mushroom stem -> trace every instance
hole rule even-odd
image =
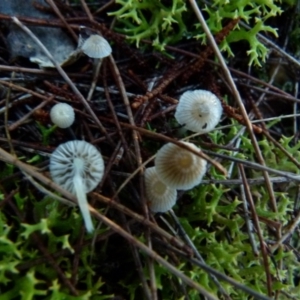
[[[88,204],[86,195],[83,183],[83,179],[82,178],[78,172],[76,172],[73,181],[74,186],[79,207],[81,211],[85,225],[87,231],[90,233],[94,230],[94,228],[91,217],[88,207]]]

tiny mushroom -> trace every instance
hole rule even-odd
[[[146,169],[144,174],[145,188],[146,197],[147,197],[150,210],[153,212],[159,212],[163,213],[171,209],[176,202],[177,197],[177,193],[176,189],[169,187],[158,178],[155,167],[151,167]]]
[[[82,42],[81,49],[83,53],[92,58],[101,59],[110,55],[112,51],[111,47],[107,41],[106,39],[101,36],[96,34],[92,34],[86,40]]]
[[[77,197],[78,202],[85,224],[85,226],[88,232],[92,232],[94,228],[88,207],[87,197],[86,194],[95,188],[102,179],[104,172],[104,162],[102,156],[95,146],[87,142],[78,140],[74,140],[65,143],[58,146],[52,154],[50,158],[50,173],[54,182]]]
[[[212,130],[219,122],[223,111],[221,103],[217,96],[209,91],[203,90],[196,90],[183,93],[179,100],[175,113],[175,117],[178,123],[182,125],[187,129],[195,132],[204,133]]]
[[[203,159],[195,154],[172,143],[167,143],[157,152],[155,160],[155,165],[157,174],[160,180],[171,188],[186,190],[192,188],[200,183],[206,171],[207,162]],[[180,142],[193,150],[199,152],[201,151],[197,146],[191,143],[185,142]]]
[[[66,103],[58,103],[51,108],[50,115],[51,121],[56,125],[61,128],[65,128],[69,127],[73,124],[75,119],[75,115],[73,107]]]

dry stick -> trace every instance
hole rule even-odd
[[[243,204],[243,213],[245,220],[246,225],[249,237],[249,239],[252,249],[253,252],[256,257],[258,256],[258,251],[257,246],[254,239],[253,226],[253,224],[251,220],[250,221],[250,216],[249,212],[248,207],[244,185],[243,186],[244,181],[241,177],[240,171],[239,173],[239,177],[241,181],[240,188],[241,194],[240,198],[241,197]],[[246,183],[249,185],[249,182]]]
[[[94,13],[95,15],[98,14],[110,6],[115,3],[115,0],[112,0],[108,2],[101,7],[95,12]]]
[[[93,80],[90,89],[87,99],[89,100],[91,99],[96,86],[97,81],[102,63],[103,60],[101,59],[94,59],[93,66],[94,71],[93,74]],[[90,21],[93,22],[94,20],[93,16],[90,11],[85,1],[84,0],[80,0],[82,6]]]
[[[135,127],[135,124],[132,112],[127,95],[124,84],[119,71],[112,56],[109,56],[112,68],[112,70],[117,82],[118,82],[118,86],[122,96],[126,109],[130,125],[134,127]],[[138,167],[142,164],[142,160],[140,152],[140,147],[138,141],[138,137],[137,132],[133,129],[132,133],[136,155],[137,159]],[[118,124],[120,124],[119,121]]]
[[[300,168],[300,164],[283,146],[270,135],[268,131],[264,130],[263,131],[263,132],[267,139],[269,140],[277,147],[290,159],[293,164],[299,168]]]
[[[213,184],[232,185],[240,185],[242,184],[242,180],[240,179],[225,179],[221,180],[210,179],[206,180],[202,180],[201,183],[202,184]],[[248,184],[251,185],[257,185],[261,184],[265,182],[265,179],[262,177],[256,177],[258,178],[248,179]],[[285,177],[271,177],[270,180],[274,183],[283,183],[290,182],[290,179],[289,179]]]
[[[227,159],[227,160],[236,162],[249,167],[250,168],[257,170],[269,172],[278,175],[283,176],[291,180],[293,180],[297,182],[300,182],[300,175],[287,172],[281,171],[264,166],[254,162],[249,161],[226,155],[207,150],[201,150],[204,152],[212,156],[218,157],[223,159]]]
[[[11,142],[15,145],[17,145],[21,147],[26,151],[33,152],[32,150],[33,148],[35,152],[41,154],[45,156],[48,156],[48,151],[49,153],[50,148],[46,146],[41,146],[37,144],[33,143],[28,143],[17,140],[12,139]],[[0,137],[0,141],[8,143],[8,139],[6,138]]]
[[[147,263],[149,269],[150,283],[150,288],[152,297],[151,300],[156,300],[158,299],[157,290],[156,279],[156,275],[154,265],[154,259],[152,258],[148,258]],[[151,232],[150,228],[146,228],[146,234],[147,244],[149,249],[153,250],[151,236]]]
[[[191,257],[187,257],[186,254],[166,243],[165,243],[158,239],[156,239],[157,242],[163,245],[164,249],[168,249],[170,253],[171,250],[174,256],[176,253],[178,257],[179,256],[180,256],[184,258],[192,265],[197,266],[201,268],[206,272],[211,275],[213,275],[219,279],[224,281],[228,283],[234,287],[241,290],[246,293],[254,297],[247,298],[251,299],[262,300],[274,300],[273,298],[269,298],[268,296],[261,294],[255,290],[248,287],[239,282],[223,273],[213,268],[206,264],[204,264],[200,261],[196,259]]]
[[[190,254],[192,253],[191,249],[183,242],[177,238],[171,235],[167,232],[148,219],[147,219],[143,216],[136,213],[132,211],[125,206],[113,200],[102,195],[97,193],[93,193],[93,196],[103,203],[104,203],[118,210],[123,212],[127,215],[133,218],[145,226],[147,226],[157,233],[158,234],[164,237],[169,243]]]
[[[104,91],[108,106],[109,106],[115,126],[117,127],[117,131],[119,135],[126,152],[128,152],[128,144],[125,138],[117,116],[112,102],[107,84],[107,65],[106,63],[103,69],[103,85]]]
[[[218,153],[203,149],[200,153],[188,148],[188,147],[180,142],[173,139],[164,135],[149,131],[146,129],[138,127],[134,127],[127,123],[119,122],[124,127],[130,128],[136,130],[145,135],[165,141],[173,143],[182,148],[188,150],[193,153],[205,159],[210,163],[216,167],[221,172],[226,175],[227,171],[225,168],[216,161],[210,158],[209,156],[205,155],[205,153],[209,154],[209,155],[237,162],[255,169],[258,170],[269,172],[300,182],[300,177],[299,175],[288,172],[281,171],[267,167],[267,166],[245,160]],[[100,117],[108,122],[112,122],[111,120],[103,117]],[[191,138],[200,134],[195,134],[188,137]]]
[[[260,34],[257,34],[258,38],[266,44],[274,49],[275,51],[276,52],[287,58],[290,62],[294,63],[298,68],[299,69],[300,68],[300,64],[299,61],[292,56],[291,56],[286,52],[271,41]],[[286,234],[282,237],[280,232],[278,230],[279,240],[276,244],[279,246],[277,246],[278,248],[281,244],[280,240],[281,241],[285,240],[286,236]],[[296,83],[295,94],[295,96],[297,96],[298,88],[298,83]],[[293,109],[294,109],[294,113],[296,112],[295,109],[297,106],[297,102],[295,102]],[[249,29],[249,26],[246,24],[242,22],[243,26]],[[296,121],[295,120],[294,125],[294,129],[296,133],[295,127],[296,129],[297,127]]]
[[[143,216],[136,213],[124,206],[111,199],[97,193],[92,193],[96,198],[102,202],[118,210],[123,212],[127,215],[133,218],[144,225],[149,227],[158,234],[161,235],[168,240],[169,243],[173,244],[180,249],[190,254],[191,252],[189,248],[182,241],[175,237],[174,237],[152,222],[147,219]],[[44,184],[52,188],[67,198],[75,203],[77,203],[76,197],[67,191],[62,188],[58,185],[37,171],[31,166],[19,160],[1,148],[0,149],[0,160],[14,165],[31,176],[37,179]]]
[[[15,155],[14,149],[11,140],[11,136],[8,127],[8,118],[9,102],[11,93],[11,89],[10,87],[7,91],[7,93],[5,99],[5,104],[4,121],[5,130],[7,138],[7,139],[10,149],[11,153],[13,153]],[[12,74],[12,77],[14,77],[14,71]]]
[[[127,114],[129,119],[129,121],[133,126],[134,123],[131,109],[129,105],[129,100],[128,100],[124,84],[122,78],[113,58],[111,54],[109,57],[112,67],[113,65],[113,70],[119,86],[119,88],[123,97],[123,100],[127,110]],[[139,148],[137,133],[134,131],[132,131],[132,136],[133,138],[135,151],[137,159],[138,167],[142,162],[140,151],[140,146]],[[139,272],[144,290],[145,296],[149,299],[151,299],[150,292],[146,281],[141,272]],[[90,21],[94,23],[94,19],[91,13],[89,8],[84,0],[80,0],[81,3]],[[135,260],[138,265],[140,265],[140,259],[138,254],[137,249],[130,244],[133,254]],[[142,181],[142,169],[140,178],[141,186],[142,198],[143,196]],[[155,300],[157,297],[155,292],[153,295]],[[144,209],[147,214],[147,207],[144,207]],[[151,282],[153,282],[153,277],[150,276]],[[125,143],[123,147],[127,147],[127,143]],[[99,68],[100,70],[100,65]],[[117,123],[119,126],[118,122]],[[129,152],[128,153],[129,156]]]
[[[47,101],[43,101],[29,112],[12,124],[7,128],[9,129],[7,130],[12,131],[16,129],[26,121],[31,115],[35,113],[35,111],[40,109],[42,108],[50,102],[54,97],[52,96],[50,97],[49,97]]]
[[[141,96],[139,96],[133,101],[136,101],[132,103],[132,107],[136,109],[140,107],[144,102],[146,102],[160,94],[167,86],[183,73],[186,68],[182,69],[180,69],[180,67],[175,65],[175,66],[172,71],[174,71],[172,73],[167,75],[167,78],[162,81],[156,88],[151,91],[147,91],[145,95]]]
[[[118,196],[118,195],[123,189],[131,180],[135,175],[139,173],[141,169],[142,169],[150,162],[155,158],[155,155],[153,155],[145,161],[129,175],[119,187],[117,191],[114,194],[112,198],[113,199]]]
[[[112,55],[111,56],[110,54],[109,59],[111,63],[113,73],[118,85],[127,113],[129,119],[129,123],[133,126],[135,126],[133,115],[127,95],[124,83],[123,82],[121,75],[118,68]],[[138,169],[141,166],[142,162],[140,147],[138,140],[138,135],[136,131],[132,129],[132,135],[135,151]],[[140,185],[140,189],[143,206],[142,206],[144,214],[145,214],[146,218],[149,218],[148,207],[147,207],[144,195],[143,170],[144,169],[140,169],[140,174],[139,179]],[[151,286],[155,288],[155,283],[152,281],[154,280],[153,276],[150,276],[151,282]],[[148,246],[152,246],[148,238]],[[154,299],[156,296],[156,290],[154,295],[153,293]],[[154,267],[151,267],[152,271],[154,272]],[[144,288],[147,289],[146,285]]]
[[[295,90],[294,96],[287,93],[268,83],[251,76],[251,75],[245,73],[232,68],[229,68],[230,71],[244,77],[249,79],[254,82],[256,82],[261,85],[265,86],[274,91],[267,91],[261,88],[247,84],[248,83],[238,82],[239,86],[240,85],[246,86],[259,91],[262,91],[268,94],[288,100],[299,103],[300,101],[296,96],[297,94]],[[14,66],[10,66],[0,65],[0,71],[7,71],[11,72],[14,71],[18,73],[29,73],[53,76],[56,76],[58,73],[55,71],[44,70],[31,68],[27,68]],[[192,57],[199,57],[194,53],[179,49],[170,46],[166,46],[166,48],[179,53],[183,52],[185,54]],[[69,73],[69,77],[80,78],[86,78],[90,76],[86,74]],[[216,61],[206,60],[210,63],[219,66],[219,65]],[[167,102],[166,95],[158,95]],[[100,86],[96,88],[101,89]],[[133,94],[132,94],[132,96],[138,96]],[[173,102],[169,102],[174,103],[173,99]]]
[[[154,265],[154,260],[152,259],[148,259],[148,262],[147,260],[150,276],[150,286],[153,298],[153,300],[157,300],[157,289],[155,272]],[[149,227],[148,227],[146,232],[147,242],[149,248],[152,249],[151,231]],[[151,82],[149,88],[147,89],[151,91],[154,83],[154,81],[153,80],[151,85]],[[147,217],[149,214],[147,210],[147,212]],[[147,208],[148,210],[148,205]],[[142,169],[143,171],[143,168]]]
[[[225,76],[232,90],[234,97],[236,100],[240,109],[240,111],[244,119],[246,127],[250,136],[259,163],[265,166],[265,162],[253,131],[253,127],[250,121],[242,100],[232,77],[224,59],[213,37],[197,4],[195,0],[189,0],[192,7],[204,31],[205,32],[210,43],[213,48],[216,55],[220,63]],[[263,176],[265,177],[266,181],[267,188],[271,199],[271,203],[272,207],[275,212],[277,211],[277,205],[275,199],[274,192],[270,180],[268,172],[263,171]]]
[[[132,255],[134,259],[137,270],[137,271],[142,282],[142,284],[146,298],[150,300],[155,300],[156,292],[154,295],[152,292],[149,288],[146,277],[144,276],[142,264],[140,256],[137,247],[131,243],[129,243],[129,246],[132,252]],[[127,222],[126,217],[122,211],[119,211],[122,223],[122,227],[125,228],[128,233],[131,234],[131,229]],[[115,192],[113,185],[111,185],[113,192]],[[118,198],[115,200],[119,203],[120,202]],[[149,227],[146,229],[150,230]]]
[[[295,137],[298,131],[297,119],[295,117],[294,119],[294,123],[293,121],[294,125],[293,127],[294,131],[294,132]],[[299,84],[298,80],[295,84],[294,89],[294,93],[295,97],[297,97],[299,89]],[[298,111],[298,107],[297,102],[294,102],[293,109],[293,113],[296,115]]]
[[[206,160],[222,173],[226,176],[227,172],[226,169],[220,164],[206,155],[206,154],[202,152],[198,152],[195,150],[191,149],[186,145],[174,139],[158,133],[152,132],[146,129],[129,124],[121,122],[120,121],[120,125],[124,127],[129,128],[135,131],[138,131],[143,134],[166,142],[170,142],[173,143],[178,146],[189,151]],[[101,117],[101,119],[105,120],[112,123],[112,120],[109,119],[104,117]]]
[[[129,175],[119,187],[115,194],[114,194],[112,198],[114,199],[122,190],[131,180],[136,174],[150,162],[154,159],[156,155],[153,155],[145,161]],[[188,148],[188,147],[184,149],[190,150],[192,149]],[[198,154],[200,153],[196,152],[194,153]],[[178,141],[179,145],[181,145],[180,142],[179,143]]]
[[[300,212],[298,212],[297,216],[295,218],[292,223],[289,227],[287,231],[275,244],[270,247],[271,251],[274,252],[285,242],[287,238],[291,236],[294,230],[296,229],[300,222]]]
[[[286,154],[289,159],[297,166],[299,167],[299,165],[289,153],[273,138],[271,136],[268,131],[264,130],[264,133],[267,138],[285,154]],[[279,65],[278,64],[273,73],[270,80],[269,79],[269,84],[272,84],[277,74],[279,69]],[[281,227],[276,227],[276,231],[277,239],[280,240],[282,236],[281,229]],[[264,98],[266,93],[264,91],[259,98],[256,105],[263,101]],[[282,258],[278,263],[277,268],[282,269],[283,263]],[[272,203],[272,199],[275,203],[275,197],[274,192],[271,196],[271,201]],[[284,47],[286,47],[288,42],[288,38],[287,36],[284,43]],[[250,120],[254,115],[252,111],[249,115]],[[279,295],[278,291],[276,291],[275,298],[276,299],[277,299]],[[266,86],[266,90],[270,89]],[[271,185],[271,183],[267,182],[267,183]],[[281,57],[280,60],[281,62]]]
[[[32,32],[29,28],[22,24],[16,17],[11,17],[12,21],[17,25],[31,37],[42,50],[49,60],[53,63],[60,74],[63,78],[68,84],[84,106],[95,122],[99,127],[101,131],[106,137],[108,141],[112,144],[114,144],[113,142],[107,133],[106,129],[103,126],[93,111],[84,97],[73,83],[66,73],[65,72],[55,60],[51,54],[47,49],[41,42]]]
[[[75,203],[70,201],[70,200],[63,198],[55,194],[47,189],[36,181],[32,176],[28,175],[25,171],[21,171],[26,178],[26,179],[30,181],[33,186],[42,193],[46,195],[51,197],[51,198],[61,202],[62,203],[69,206],[75,207],[76,205]]]
[[[240,174],[242,178],[245,192],[246,193],[246,197],[250,206],[252,218],[255,225],[260,244],[262,255],[265,270],[266,274],[267,287],[268,291],[268,294],[271,298],[272,294],[272,280],[270,272],[270,268],[268,260],[268,255],[265,243],[263,239],[262,231],[260,227],[259,221],[256,210],[255,205],[253,201],[252,195],[250,190],[244,170],[243,166],[239,164],[238,166],[239,168]]]
[[[241,184],[239,188],[240,188],[241,196],[243,203],[244,209],[244,213],[249,239],[252,250],[255,256],[257,255],[258,251],[254,238],[254,235],[252,230],[253,226],[253,224],[249,217],[248,208],[247,201],[246,203],[245,190],[243,184]],[[240,137],[244,132],[246,127],[242,127],[236,135],[229,143],[229,144],[234,143],[234,146],[239,148],[241,143],[241,139]],[[235,163],[234,161],[230,164],[228,174],[230,174],[230,178],[235,164]],[[240,173],[239,175],[239,179],[241,179]],[[234,155],[232,152],[232,156]]]
[[[158,234],[163,236],[165,238],[172,244],[186,252],[191,253],[190,249],[181,241],[153,223],[144,217],[132,211],[125,206],[120,204],[113,200],[96,193],[92,194],[102,202],[110,206],[123,212],[127,215],[133,218],[139,222],[149,227]],[[31,176],[39,180],[39,181],[53,189],[75,203],[77,203],[76,197],[56,184],[48,178],[41,174],[37,171],[31,166],[27,164],[22,162],[1,148],[0,149],[0,160],[14,165]]]
[[[188,235],[185,231],[180,222],[180,221],[172,209],[169,212],[169,213],[172,217],[179,231],[181,236],[183,236],[183,237],[187,243],[193,250],[195,255],[199,261],[200,261],[204,264],[206,264],[206,263],[196,247]],[[217,287],[219,291],[227,300],[231,300],[231,298],[228,294],[224,289],[218,280],[214,275],[210,274],[209,274],[212,280]]]
[[[268,87],[278,94],[273,93],[271,92],[267,92],[279,97],[289,100],[300,102],[300,99],[299,99],[276,87],[266,82],[261,80],[241,71],[228,67],[228,68],[231,72],[249,79],[254,82],[258,83],[260,85]],[[170,46],[166,46],[166,49],[176,52],[181,53],[188,56],[198,58],[199,56],[200,55],[184,50],[180,49]],[[220,63],[217,62],[209,59],[206,61],[216,66],[220,66]],[[258,89],[259,91],[258,87],[251,86],[251,88]],[[238,84],[244,84],[242,83],[238,82],[240,83]]]
[[[136,128],[133,115],[127,95],[124,83],[123,82],[122,78],[115,62],[112,56],[109,56],[109,57],[114,75],[118,84],[119,89],[124,102],[124,103],[128,117],[130,125],[133,130],[132,129],[132,134],[137,160],[138,167],[142,164],[142,160],[140,150],[140,146],[138,142],[138,137],[137,133],[135,129]]]
[[[256,120],[251,120],[251,123],[256,124],[254,123],[259,123],[263,122],[272,121],[276,120],[281,121],[282,119],[289,118],[299,117],[300,115],[300,114],[288,114],[290,115],[276,116],[277,117],[264,118]],[[237,125],[231,124],[229,125],[221,126],[217,127],[211,131],[217,130],[220,130],[233,127]],[[198,134],[194,134],[193,137],[201,134],[199,134],[198,132]]]
[[[10,66],[0,65],[0,70],[3,71],[11,72],[14,71],[20,73],[27,73],[43,75],[55,76],[59,75],[57,71],[41,70],[42,69],[27,68],[14,66]],[[69,72],[69,76],[79,78],[86,78],[90,77],[90,76],[86,74],[70,73]]]
[[[41,94],[28,89],[14,84],[10,82],[5,82],[7,81],[0,80],[0,84],[12,89],[27,93],[37,97],[43,100],[47,100],[49,99],[48,97]]]
[[[77,43],[78,39],[77,35],[76,34],[72,28],[71,28],[69,24],[66,20],[64,16],[63,16],[53,0],[46,0],[46,1],[51,7],[55,13],[59,18],[67,29],[76,43]]]
[[[152,250],[132,236],[121,227],[106,217],[102,215],[92,207],[89,204],[89,210],[94,216],[116,232],[125,238],[129,242],[130,242],[147,254],[150,257],[155,260],[167,269],[173,274],[184,282],[191,287],[195,289],[210,300],[219,300],[215,296],[210,293],[201,286],[192,280],[181,272],[175,267],[168,262]],[[0,159],[1,159],[16,166],[22,170],[25,171],[32,176],[38,179],[45,184],[53,188],[58,191],[65,196],[75,202],[76,200],[74,196],[60,187],[60,186],[54,183],[50,180],[37,172],[31,167],[15,158],[0,147]],[[141,216],[145,225],[153,224],[153,223]],[[94,196],[97,196],[103,199],[104,197],[95,193],[94,192]],[[109,204],[114,202],[109,199],[108,200]],[[172,237],[171,241],[175,241],[175,237]]]
[[[147,260],[150,276],[150,286],[153,298],[153,300],[157,300],[157,291],[156,278],[155,274],[154,263],[153,259],[148,259],[148,262]],[[146,234],[147,242],[149,248],[152,249],[151,233],[150,228],[147,228]],[[148,87],[148,90],[151,91],[153,87],[154,83],[156,79],[151,81]],[[143,117],[144,118],[147,113],[146,111]],[[143,122],[140,123],[142,123],[141,126],[143,126]],[[146,211],[148,217],[148,211],[147,212]],[[146,206],[147,208],[148,209],[148,206]]]
[[[239,81],[237,84],[241,86],[244,86],[250,89],[255,90],[256,90],[265,94],[274,96],[282,100],[282,99],[291,101],[295,103],[300,103],[300,99],[299,99],[295,96],[294,97],[290,95],[289,96],[285,94],[273,92],[269,90],[255,86],[245,83]],[[267,87],[265,88],[271,89],[272,85],[270,85],[265,83],[263,84]],[[297,95],[296,93],[294,94]]]
[[[122,211],[145,225],[150,227],[159,234],[160,234],[168,240],[170,244],[177,245],[181,249],[186,250],[186,246],[180,241],[166,232],[155,224],[125,207],[108,198],[94,192],[93,195],[105,203],[113,207]],[[63,195],[74,202],[77,202],[75,196],[68,192],[41,174],[37,172],[29,165],[20,161],[2,149],[0,147],[0,159],[12,164],[25,171],[34,177]],[[254,296],[258,299],[266,300],[270,300],[270,298],[264,296],[234,280],[233,279],[198,261],[193,259],[188,255],[174,248],[177,252],[186,257],[193,263],[199,266],[208,272],[242,290]],[[199,285],[194,282],[184,275],[171,265],[169,269],[170,264],[160,257],[159,257],[145,245],[136,240],[134,240],[137,246],[164,266],[176,276],[182,279],[183,282],[200,292],[204,289],[199,290]],[[108,219],[109,223],[104,222],[103,216],[100,214],[93,208],[89,206],[90,212],[101,221],[111,228],[115,232],[120,234],[130,241],[134,238],[125,232],[123,236],[120,232],[119,227]],[[214,297],[208,299],[219,300]],[[207,297],[207,293],[202,295]]]
[[[169,106],[167,108],[156,113],[150,116],[147,120],[149,122],[153,120],[158,117],[163,116],[168,113],[176,109],[177,105],[177,104]]]
[[[296,298],[291,295],[290,294],[286,292],[281,290],[280,293],[284,295],[286,298],[287,299],[295,300],[299,300],[298,296],[297,298]],[[299,1],[298,3],[300,3]]]
[[[151,249],[132,236],[121,227],[117,224],[111,221],[111,220],[97,212],[94,208],[90,207],[90,211],[109,227],[114,230],[127,240],[139,248],[150,257],[155,260],[164,267],[177,277],[181,279],[181,280],[192,288],[196,290],[209,300],[219,300],[215,296],[206,290],[201,286],[192,280],[167,261],[164,259]]]
[[[94,21],[93,15],[91,13],[89,8],[84,0],[80,0],[82,6],[90,21]]]
[[[149,268],[150,287],[152,295],[153,300],[157,300],[157,289],[155,272],[153,259],[149,259],[147,260],[148,270]],[[145,234],[146,236],[147,244],[150,249],[152,249],[151,232],[149,227],[148,227]],[[144,171],[144,164],[143,162],[133,173],[139,173]],[[147,91],[147,87],[142,81],[138,79],[138,83]],[[146,210],[144,213],[147,217],[149,216],[148,207],[149,206],[145,205]],[[144,183],[142,178],[141,186],[142,190],[144,187]],[[139,111],[140,111],[144,110],[145,106],[144,104],[140,109]],[[148,89],[148,90],[152,91],[151,82]],[[131,72],[131,75],[136,79],[137,79],[135,75]],[[135,116],[135,120],[137,120],[137,118],[138,112]],[[127,180],[133,177],[132,174],[127,179]],[[143,127],[143,122],[142,120],[141,122],[141,126]],[[125,186],[123,182],[121,189]],[[121,190],[119,187],[118,191],[120,192]],[[144,115],[142,119],[143,121]],[[154,84],[153,80],[152,83]]]
[[[16,93],[8,104],[8,108],[10,108],[16,105],[16,106],[20,105],[24,103],[30,102],[32,98],[32,96],[28,94],[27,95],[22,93]],[[0,114],[4,114],[7,107],[6,104],[6,98],[5,98],[1,100],[0,101]],[[0,88],[4,91],[2,92],[6,92],[6,90],[0,85]]]
[[[173,249],[173,251],[182,256],[185,257],[190,263],[200,267],[208,273],[214,275],[219,279],[222,280],[243,291],[254,297],[254,299],[261,300],[272,300],[272,298],[270,298],[264,295],[260,294],[256,291],[246,286],[222,273],[221,272],[214,269],[206,264],[204,264],[198,260],[193,258],[187,257],[186,256],[186,254],[185,254],[180,251],[176,249]]]
[[[93,59],[93,77],[89,92],[88,93],[87,100],[90,101],[92,97],[97,84],[97,81],[99,76],[100,70],[103,60],[101,59]]]
[[[62,188],[58,185],[51,181],[51,180],[40,173],[33,167],[21,161],[0,147],[0,160],[4,161],[4,162],[12,164],[33,177],[39,180],[39,181],[52,188],[66,197],[75,203],[77,203],[76,197]]]

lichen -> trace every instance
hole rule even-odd
[[[184,38],[192,38],[199,39],[202,43],[206,43],[206,36],[203,32],[191,9],[185,1],[179,0],[172,1],[169,5],[165,5],[163,1],[155,0],[146,0],[140,1],[130,0],[126,1],[122,0],[115,1],[120,5],[119,9],[108,14],[117,17],[117,22],[115,29],[124,34],[129,40],[135,42],[138,47],[142,39],[146,39],[151,40],[154,48],[163,52],[166,45],[173,44]],[[227,54],[233,56],[234,52],[231,47],[231,43],[244,40],[248,42],[249,46],[247,53],[249,57],[249,64],[259,65],[266,60],[268,49],[257,39],[257,34],[267,32],[277,37],[276,28],[271,27],[266,24],[267,20],[284,12],[280,6],[280,1],[272,0],[235,0],[231,1],[225,0],[215,0],[208,4],[204,5],[202,1],[198,4],[205,14],[206,21],[212,33],[215,34],[221,30],[227,21],[239,18],[246,23],[250,25],[250,30],[243,28],[241,25],[236,27],[220,45],[220,49],[227,52]]]

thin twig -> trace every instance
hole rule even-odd
[[[20,22],[17,17],[12,17],[12,21],[17,25],[31,37],[41,49],[47,57],[53,64],[56,68],[60,74],[68,84],[84,106],[95,122],[99,127],[101,131],[112,144],[114,144],[113,143],[106,130],[103,126],[90,106],[84,97],[74,84],[66,73],[56,61],[48,50],[31,30]]]
[[[200,261],[204,264],[206,264],[203,258],[194,244],[188,235],[185,231],[179,220],[173,210],[171,209],[169,212],[169,213],[172,217],[174,220],[179,231],[181,235],[187,243],[193,250],[195,255],[199,261]],[[210,274],[209,274],[212,280],[217,287],[219,291],[225,298],[225,299],[230,300],[231,298],[227,293],[218,280],[214,275]]]
[[[239,107],[241,113],[243,117],[246,127],[250,137],[258,160],[260,164],[265,166],[265,162],[253,131],[253,127],[249,119],[248,115],[234,81],[232,77],[224,59],[207,24],[195,0],[189,0],[190,3],[203,29],[206,34],[209,41],[220,63],[221,67],[228,82],[231,88],[234,97]],[[265,171],[263,171],[263,176],[265,177],[266,181],[267,188],[270,196],[272,207],[275,212],[277,211],[277,205],[275,199],[273,188],[269,178],[269,174]]]
[[[255,206],[249,186],[247,182],[247,179],[244,170],[243,166],[239,164],[238,166],[242,178],[246,196],[247,199],[251,210],[251,214],[255,225],[260,244],[262,255],[265,270],[266,274],[267,287],[269,296],[271,297],[272,295],[272,280],[268,258],[268,255],[265,242],[263,239],[263,236],[262,231],[259,224],[259,220],[257,214]]]

